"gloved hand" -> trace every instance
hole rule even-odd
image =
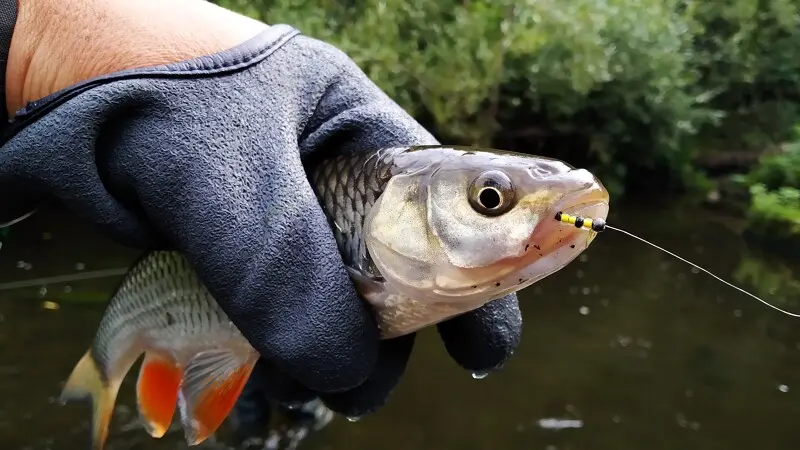
[[[364,304],[358,297],[345,270],[328,224],[306,178],[302,162],[310,156],[347,149],[361,151],[390,146],[436,143],[433,137],[375,86],[347,56],[327,44],[300,35],[288,26],[274,26],[243,44],[229,50],[183,62],[119,72],[75,84],[19,110],[0,153],[0,223],[10,221],[54,199],[123,242],[143,248],[171,248],[184,252],[228,315],[263,357],[268,376],[258,371],[252,378],[281,400],[296,401],[319,395],[335,410],[348,415],[359,415],[380,408],[404,371],[414,340],[413,335],[382,342]],[[437,326],[450,355],[469,371],[489,371],[502,365],[519,343],[521,320],[516,298],[511,296]],[[113,45],[101,29],[87,36],[92,46]],[[207,23],[201,32],[220,32],[219,27],[232,21],[228,18]],[[87,24],[62,24],[67,30],[52,36],[68,36]],[[202,23],[186,9],[176,23]],[[129,22],[122,16],[111,22],[118,29]],[[113,8],[118,2],[98,2],[98,8]],[[30,69],[27,76],[49,76]],[[159,20],[173,20],[151,12]]]

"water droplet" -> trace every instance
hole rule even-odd
[[[285,405],[288,409],[293,410],[297,409],[303,406],[303,403],[301,402],[290,402]]]
[[[588,261],[588,254],[587,256],[584,252],[579,258],[579,261],[584,263]]]
[[[584,272],[581,270],[577,270],[576,272],[576,276],[578,279],[582,279],[584,276]]]
[[[470,375],[475,379],[478,380],[486,378],[488,375],[488,373],[486,372],[474,372]]]
[[[42,240],[51,240],[52,238],[52,234],[49,232],[44,232],[42,235]]]
[[[587,287],[583,287],[582,290],[583,295],[590,295],[591,293],[591,288]]]
[[[25,261],[19,260],[16,264],[16,268],[17,268],[21,269],[25,267]]]
[[[586,306],[581,306],[579,309],[580,314],[583,315],[588,315],[590,311],[590,309]]]
[[[80,262],[77,262],[75,266],[75,270],[80,271],[84,270],[85,268],[85,264]]]
[[[46,287],[44,286],[43,286],[39,289],[38,293],[39,297],[44,297],[46,296],[48,291]]]
[[[71,293],[72,291],[72,287],[69,285],[65,285],[63,288],[63,292],[66,293]]]
[[[695,267],[693,267],[690,269],[693,274],[697,274],[700,273],[700,270]]]
[[[742,311],[738,309],[735,309],[733,313],[735,317],[742,317]]]
[[[789,387],[786,385],[784,384],[782,384],[778,386],[778,390],[781,392],[785,393],[789,391]]]
[[[360,419],[361,421],[361,417],[357,416],[347,416],[346,418],[349,422],[354,423],[359,421]]]

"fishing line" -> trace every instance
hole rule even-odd
[[[625,230],[607,225],[603,219],[599,218],[596,219],[584,218],[580,216],[573,216],[562,212],[558,212],[555,217],[556,220],[563,223],[571,224],[578,228],[595,231],[599,233],[607,229],[613,230],[619,232],[635,239],[661,251],[703,272],[720,282],[748,296],[757,300],[767,306],[788,316],[800,318],[800,314],[793,313],[782,309],[739,287],[727,281],[698,265],[645,239]]]
[[[111,269],[91,271],[48,277],[0,283],[0,291],[32,287],[36,287],[49,284],[61,283],[74,281],[95,279],[125,275],[127,268],[118,268],[116,269]]]

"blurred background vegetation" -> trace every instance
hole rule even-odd
[[[343,49],[381,87],[445,143],[483,145],[556,157],[593,170],[606,184],[613,196],[680,195],[718,205],[744,219],[748,235],[782,241],[800,236],[800,142],[800,107],[800,3],[796,0],[569,0],[216,0],[218,4],[270,23],[287,23]]]

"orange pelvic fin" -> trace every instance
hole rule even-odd
[[[102,450],[107,439],[109,426],[122,378],[107,377],[106,374],[102,374],[99,366],[93,357],[91,351],[87,351],[75,366],[62,391],[60,399],[63,404],[73,400],[80,400],[91,399],[93,411],[92,422],[92,438],[91,449],[96,450]],[[122,367],[124,375],[130,368],[133,361],[128,364],[126,360],[127,367]]]
[[[189,445],[199,445],[215,432],[229,414],[240,394],[258,358],[258,354],[254,350],[249,352],[235,351],[225,348],[218,348],[199,353],[186,365],[179,396],[179,403],[182,423],[186,440]]]
[[[146,429],[153,438],[161,438],[166,432],[172,422],[173,416],[177,402],[182,374],[181,370],[174,358],[154,352],[148,352],[145,356],[140,371],[137,383],[137,403],[139,414]]]

